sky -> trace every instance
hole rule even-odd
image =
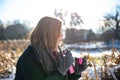
[[[19,19],[20,20],[26,20],[31,21],[35,24],[44,16],[54,16],[54,10],[57,9],[59,10],[62,9],[66,11],[67,11],[67,15],[66,20],[69,20],[71,11],[72,12],[76,12],[80,15],[83,20],[85,24],[84,26],[88,28],[88,29],[90,28],[94,29],[96,26],[99,20],[100,19],[101,19],[104,14],[107,13],[111,12],[111,11],[115,5],[116,4],[120,4],[120,1],[118,0],[0,0],[0,20],[4,21],[2,22],[9,20],[11,21]]]

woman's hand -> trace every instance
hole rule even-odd
[[[87,67],[87,61],[86,57],[82,58],[75,58],[75,73],[78,75],[80,75],[82,71],[84,71]]]
[[[73,64],[74,60],[70,51],[66,50],[65,52],[62,52],[58,54],[58,59],[59,63],[58,70],[62,75],[65,75],[69,69],[72,64]]]

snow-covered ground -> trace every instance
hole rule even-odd
[[[11,73],[13,74],[10,74],[8,78],[0,79],[1,80],[14,80],[15,74],[15,72]]]
[[[71,50],[73,54],[73,56],[76,56],[74,57],[81,55],[88,55],[88,53],[92,56],[93,56],[97,57],[102,55],[105,54],[112,54],[112,48],[116,48],[119,52],[120,50],[120,41],[116,40],[115,42],[114,40],[114,44],[112,41],[108,42],[104,43],[106,42],[99,42],[93,43],[95,42],[80,44],[70,44],[64,45],[68,48],[73,48]]]
[[[114,47],[115,48],[119,48],[120,50],[120,41],[117,40],[113,42],[112,41],[106,42],[91,42],[87,43],[75,44],[68,44],[65,46],[69,48],[73,48],[84,49],[82,48],[89,49],[96,49],[101,50],[103,48],[110,48]]]

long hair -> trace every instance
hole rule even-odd
[[[55,49],[56,50],[58,46],[57,44],[58,40],[58,38],[60,35],[61,31],[62,21],[56,18],[45,16],[47,17],[43,17],[38,23],[34,29],[30,36],[31,43],[35,45],[38,45],[43,47],[47,47],[51,49]]]

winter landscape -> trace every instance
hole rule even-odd
[[[65,47],[68,47],[66,48],[71,49],[71,51],[74,57],[78,57],[87,56],[88,63],[88,67],[84,72],[83,70],[82,77],[78,80],[119,80],[120,78],[120,73],[115,73],[115,70],[119,71],[120,69],[120,64],[119,66],[120,60],[120,43],[119,41],[115,41],[115,43],[114,48],[110,41],[110,44],[106,45],[107,44],[103,42],[91,43],[84,43],[83,45],[73,44],[66,44]],[[1,59],[0,59],[1,66],[0,71],[1,75],[0,76],[0,80],[13,80],[15,76],[15,68],[16,62],[19,57],[24,49],[29,43],[29,41],[23,40],[16,40],[12,41],[11,40],[7,41],[1,42],[2,45],[0,47],[3,48],[3,47],[7,50],[5,51],[1,51],[2,54],[4,52],[5,55],[0,54]],[[109,47],[109,50],[103,50],[102,46],[103,47]],[[86,50],[82,51],[83,50],[79,50],[83,48],[86,48]],[[15,47],[17,47],[17,50],[15,50]],[[1,60],[4,60],[2,64],[1,62],[2,62]],[[8,45],[10,48],[7,49]],[[24,45],[20,44],[23,43],[24,43]],[[107,78],[108,79],[103,79],[103,78]],[[97,50],[92,50],[95,49]],[[110,60],[112,61],[107,61]],[[74,50],[73,48],[74,46]],[[88,49],[90,50],[87,50]],[[113,58],[115,59],[112,59]]]
[[[62,20],[63,21],[62,32],[63,30],[64,39],[63,37],[64,46],[70,50],[71,50],[73,57],[81,57],[86,56],[87,58],[87,68],[86,70],[82,72],[81,78],[78,80],[120,80],[120,0],[58,0],[60,1],[55,0],[51,1],[52,0],[0,0],[0,80],[14,80],[16,68],[16,65],[17,61],[22,53],[25,49],[30,43],[29,38],[29,36],[31,32],[34,28],[41,17],[46,16],[51,16],[56,17]]]

